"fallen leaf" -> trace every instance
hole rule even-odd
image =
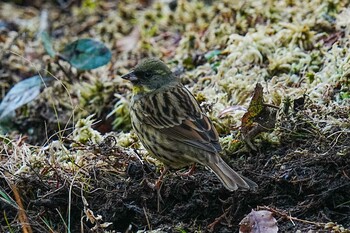
[[[106,64],[111,60],[111,52],[102,42],[87,38],[83,39],[79,39],[70,44],[65,47],[60,55],[61,58],[69,62],[71,65],[80,70],[89,70],[97,68]]]
[[[240,226],[239,232],[242,233],[276,233],[278,232],[278,228],[276,219],[272,216],[272,212],[265,210],[256,211],[252,210],[245,218],[243,218],[239,224]]]
[[[118,50],[121,51],[127,52],[130,51],[135,48],[140,38],[140,29],[139,31],[138,27],[135,27],[129,35],[122,38],[117,41],[116,44]]]
[[[13,86],[3,99],[1,103],[0,104],[0,120],[4,118],[8,115],[15,110],[28,103],[35,99],[41,92],[43,84],[42,78],[39,76],[34,76],[32,77],[19,82]],[[46,78],[44,78],[44,82],[45,81],[49,80]]]
[[[54,49],[53,48],[52,41],[49,35],[46,31],[43,31],[40,35],[41,40],[43,44],[45,50],[49,55],[51,57],[55,57],[56,55],[56,53]]]
[[[254,93],[247,111],[243,116],[241,120],[242,124],[241,125],[241,133],[244,141],[254,150],[256,150],[256,148],[251,141],[255,137],[260,133],[269,131],[273,129],[275,125],[276,119],[276,113],[278,108],[272,105],[265,104],[263,98],[263,88],[261,84],[257,83],[255,88]]]

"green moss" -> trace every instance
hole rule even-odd
[[[85,119],[81,119],[76,123],[75,128],[73,132],[73,139],[75,142],[79,142],[83,144],[85,144],[89,142],[96,144],[100,143],[102,141],[102,137],[100,133],[92,128],[93,122],[94,124],[93,115],[91,115]]]

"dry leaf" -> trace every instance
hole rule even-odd
[[[252,144],[251,140],[256,136],[262,132],[265,132],[274,129],[276,118],[276,114],[277,112],[274,106],[270,105],[264,104],[263,95],[263,88],[261,84],[257,83],[255,88],[254,93],[247,112],[243,116],[241,120],[242,121],[241,128],[241,133],[244,141],[254,150],[256,150],[255,146]]]
[[[130,51],[135,48],[140,38],[140,31],[138,27],[135,27],[129,35],[122,38],[117,41],[116,44],[118,50],[121,51],[127,52]]]
[[[272,216],[272,212],[264,210],[256,211],[253,210],[239,223],[240,227],[239,232],[242,233],[276,233],[278,232],[278,228],[276,219]]]

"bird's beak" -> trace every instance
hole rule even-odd
[[[122,76],[121,77],[121,78],[129,81],[134,82],[138,81],[138,79],[135,74],[134,71],[130,71],[132,72],[126,74]]]

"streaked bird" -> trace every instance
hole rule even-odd
[[[150,58],[143,61],[139,64],[129,73],[121,77],[133,83],[133,95],[130,109],[130,113],[132,125],[139,139],[149,153],[157,159],[164,163],[165,166],[177,169],[196,163],[201,164],[211,169],[217,176],[228,190],[234,191],[239,187],[245,189],[257,189],[257,184],[236,172],[220,157],[219,153],[221,150],[218,134],[211,121],[203,111],[194,97],[188,89],[181,84],[179,80],[163,62],[154,58]]]

